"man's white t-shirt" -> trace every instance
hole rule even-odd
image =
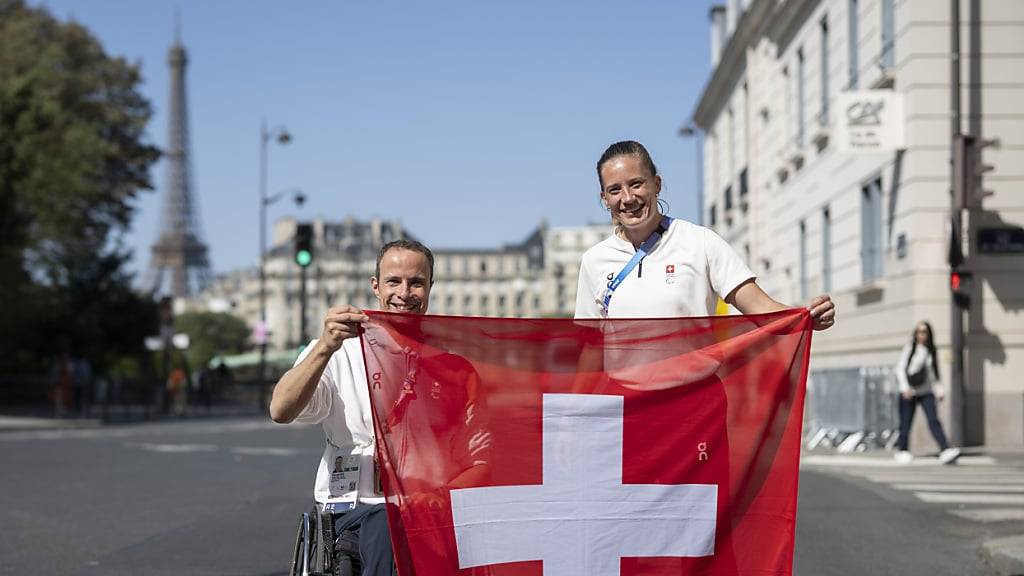
[[[607,316],[611,318],[691,317],[714,315],[718,297],[724,299],[735,289],[755,276],[734,250],[723,239],[710,229],[674,218],[666,233],[617,288],[612,295]],[[613,234],[584,253],[580,269],[575,314],[575,318],[601,318],[601,302],[608,284],[619,274],[635,253],[633,245]]]
[[[375,445],[372,414],[364,362],[359,338],[348,338],[330,358],[311,400],[294,421],[309,424],[322,424],[327,441],[317,473],[314,490],[314,500],[321,504],[335,503],[347,504],[357,497],[359,503],[368,504],[383,503],[384,497],[374,491],[374,461]],[[358,464],[358,478],[355,495],[351,494],[350,476],[337,470],[340,464],[349,469]],[[294,365],[299,364],[315,346],[318,340],[313,340],[298,357]]]

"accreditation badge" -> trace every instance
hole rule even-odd
[[[360,464],[359,454],[337,454],[331,468],[329,485],[330,499],[325,505],[325,511],[335,512],[350,509],[355,506],[358,495]]]

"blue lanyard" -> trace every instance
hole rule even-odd
[[[602,308],[603,312],[607,315],[611,298],[614,292],[617,288],[646,255],[650,252],[668,229],[673,219],[666,215],[662,219],[659,225],[637,250],[632,257],[614,279],[609,282],[607,286],[607,290],[603,299]]]

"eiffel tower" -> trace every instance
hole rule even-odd
[[[195,296],[209,285],[211,275],[206,246],[202,239],[197,205],[194,200],[191,177],[185,82],[186,52],[180,41],[180,33],[176,30],[175,41],[168,54],[168,62],[171,72],[170,107],[167,148],[165,154],[167,165],[158,239],[152,247],[150,263],[146,285],[153,293],[180,298]]]

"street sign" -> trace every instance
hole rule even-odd
[[[181,350],[189,349],[190,343],[190,338],[188,334],[184,333],[175,333],[168,338],[165,336],[144,337],[144,344],[147,350],[152,351],[159,351],[164,349],[166,341],[170,339],[171,347]]]
[[[979,228],[977,235],[977,244],[979,253],[992,254],[1020,254],[1024,253],[1024,228]]]
[[[172,344],[176,349],[183,350],[188,349],[190,345],[190,338],[188,334],[184,333],[176,333],[172,338]]]

